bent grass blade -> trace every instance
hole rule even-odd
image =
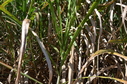
[[[20,79],[20,73],[22,61],[22,58],[24,54],[26,45],[26,35],[27,37],[29,27],[30,21],[29,19],[24,19],[22,25],[22,29],[21,40],[21,44],[19,56],[19,61],[18,66],[17,77],[15,83],[15,84],[19,84],[18,83]]]
[[[51,84],[53,73],[51,61],[50,62],[49,56],[43,43],[39,38],[37,34],[33,31],[31,30],[33,29],[30,29],[32,33],[36,38],[39,45],[42,51],[43,52],[47,62],[49,70],[49,83],[47,84]]]
[[[81,74],[88,64],[96,57],[102,54],[106,53],[115,55],[122,58],[127,61],[127,56],[125,56],[114,51],[109,49],[101,49],[103,50],[99,50],[92,54],[90,57],[82,67],[82,68],[79,73],[80,74]]]

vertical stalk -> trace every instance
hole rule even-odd
[[[57,79],[57,83],[55,84],[59,84],[60,82],[60,75],[58,75]]]

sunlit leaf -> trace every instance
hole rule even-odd
[[[127,43],[127,39],[117,39],[115,40],[110,40],[109,43]]]
[[[106,79],[110,79],[118,81],[122,83],[127,83],[127,81],[125,80],[124,80],[117,78],[110,77],[102,76],[92,76],[88,77],[81,77],[83,78],[87,78],[94,77]]]
[[[8,0],[4,2],[1,6],[5,7],[8,3],[12,2],[14,0]]]
[[[101,54],[102,54],[106,53],[115,55],[124,59],[127,60],[127,56],[125,56],[110,49],[106,49],[102,50],[99,50],[92,54],[89,60],[91,60],[95,58],[97,56]]]

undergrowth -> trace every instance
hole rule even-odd
[[[0,82],[4,84],[14,84],[17,76],[18,67],[20,55],[21,55],[20,48],[22,40],[21,41],[23,27],[28,27],[23,25],[23,21],[30,20],[28,34],[24,36],[26,39],[23,57],[22,62],[20,67],[21,69],[20,75],[21,74],[20,80],[21,84],[25,84],[26,81],[29,84],[51,84],[49,83],[56,84],[89,84],[108,84],[127,83],[127,65],[126,63],[127,59],[126,54],[127,56],[127,40],[126,36],[127,32],[126,25],[126,8],[127,10],[126,4],[127,4],[126,0],[85,0],[87,1],[81,0],[1,0],[0,3]]]

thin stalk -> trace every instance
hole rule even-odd
[[[57,83],[55,84],[59,84],[60,80],[60,75],[58,75],[57,79]]]
[[[28,12],[26,18],[30,15],[32,7],[33,7],[34,1],[35,0],[31,0],[30,6],[28,10]]]

